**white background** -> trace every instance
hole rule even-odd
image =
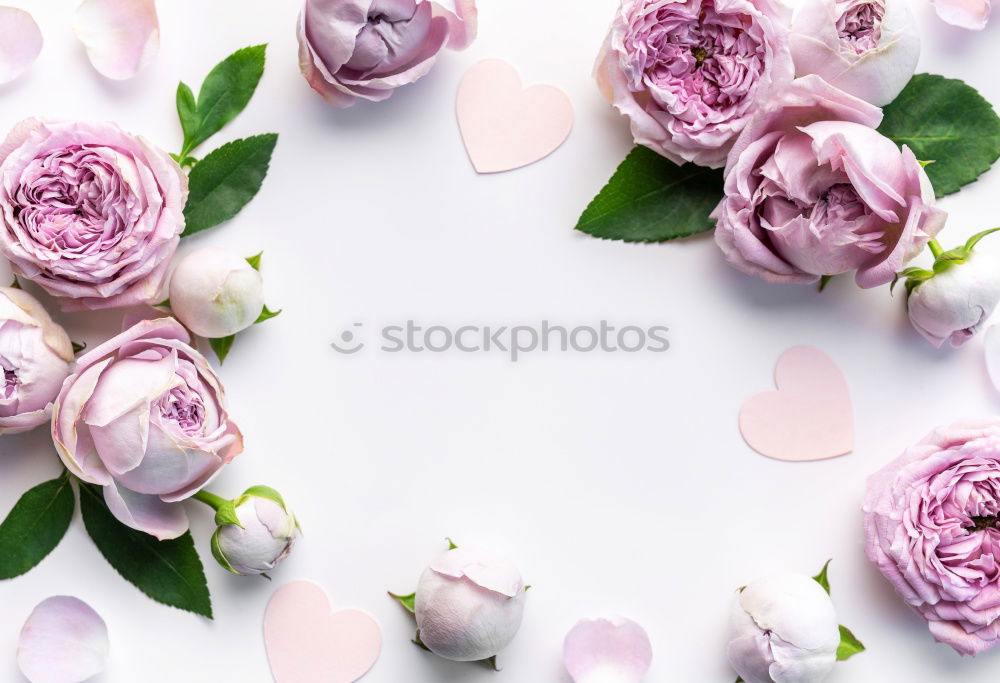
[[[631,146],[626,125],[603,103],[589,75],[616,0],[481,0],[481,38],[465,53],[445,53],[432,74],[384,103],[336,111],[311,91],[298,73],[294,29],[298,3],[291,0],[171,0],[160,3],[162,51],[154,65],[132,82],[111,83],[94,73],[70,30],[71,0],[29,3],[47,39],[41,58],[23,79],[0,89],[0,129],[24,117],[111,119],[175,152],[181,143],[172,103],[179,78],[196,87],[212,65],[240,46],[269,42],[266,76],[246,112],[200,151],[244,135],[275,130],[281,137],[262,193],[237,219],[181,246],[223,245],[247,256],[263,249],[268,302],[283,315],[240,336],[222,373],[248,449],[211,487],[229,497],[258,482],[276,486],[297,510],[306,535],[272,582],[228,575],[208,553],[211,514],[196,501],[188,505],[216,608],[214,622],[152,602],[113,573],[76,520],[62,543],[36,570],[0,585],[0,680],[21,680],[14,664],[17,631],[35,603],[53,594],[76,594],[105,616],[112,638],[112,662],[100,681],[269,681],[260,628],[264,606],[277,585],[296,577],[324,584],[336,606],[360,606],[375,615],[384,630],[384,654],[366,680],[383,683],[563,681],[560,646],[565,632],[583,615],[624,613],[647,627],[656,653],[648,681],[732,683],[724,655],[726,617],[735,587],[782,568],[814,574],[828,557],[838,616],[868,645],[868,652],[836,668],[834,683],[995,681],[1000,651],[971,660],[937,644],[864,558],[860,506],[866,477],[938,424],[997,412],[1000,400],[986,379],[979,338],[958,351],[935,351],[907,327],[901,299],[836,280],[822,296],[811,287],[769,286],[727,268],[709,237],[653,247],[604,242],[573,232],[576,218]],[[522,632],[501,658],[502,674],[437,659],[411,646],[412,622],[384,591],[411,591],[424,564],[444,547],[444,536],[510,553],[532,585]],[[820,346],[840,364],[854,394],[857,450],[835,461],[798,465],[771,461],[752,452],[737,434],[737,408],[748,395],[771,387],[773,363],[783,350],[798,343]],[[504,176],[476,176],[464,155],[453,113],[455,89],[465,68],[484,57],[505,57],[530,81],[561,85],[576,104],[577,124],[566,145],[547,160]],[[328,345],[356,321],[373,330],[411,318],[425,323],[499,325],[539,323],[668,325],[672,347],[666,354],[536,353],[513,365],[501,354],[335,354]],[[996,65],[1000,20],[979,34],[938,23],[923,0],[914,0],[925,37],[921,69],[967,80],[993,102],[1000,102]],[[44,429],[0,442],[0,514],[29,487],[59,473],[58,462]],[[941,240],[948,246],[999,222],[996,199],[1000,176],[995,171],[943,204],[953,217]],[[74,339],[95,344],[117,330],[121,312],[61,316]]]

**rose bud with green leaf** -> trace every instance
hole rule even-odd
[[[199,492],[194,497],[216,509],[217,529],[212,537],[211,546],[213,556],[222,567],[237,575],[266,575],[288,556],[298,536],[299,525],[277,490],[264,486],[253,486],[235,500],[225,500],[206,491]]]
[[[520,628],[527,589],[517,568],[509,561],[481,550],[455,547],[453,543],[451,548],[430,564],[422,574],[415,593],[407,596],[391,595],[416,616],[417,632],[414,642],[421,647],[446,659],[457,661],[482,661],[496,669],[496,655],[509,645]]]
[[[816,577],[792,573],[777,574],[755,581],[739,590],[730,618],[730,633],[727,655],[731,665],[745,683],[818,683],[826,678],[837,661],[843,661],[865,649],[847,627],[839,626],[830,593],[827,575],[828,563]]]
[[[898,277],[905,278],[909,319],[916,330],[938,348],[947,340],[954,347],[960,347],[983,327],[1000,302],[1000,255],[995,251],[974,248],[982,238],[996,231],[996,229],[979,233],[968,240],[965,245],[944,252],[935,240],[929,244],[936,258],[931,270],[914,267],[905,269]]]
[[[39,302],[32,296],[18,288],[4,287],[0,289],[0,365],[3,371],[4,382],[0,400],[0,434],[12,434],[27,431],[49,421],[54,401],[64,381],[70,374],[74,355],[72,344],[62,327],[55,323]]]

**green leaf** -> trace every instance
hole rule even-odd
[[[219,360],[220,364],[222,364],[227,356],[232,346],[235,339],[235,335],[231,335],[227,337],[210,339],[209,340],[210,345]]]
[[[408,595],[400,595],[389,592],[388,594],[399,602],[405,609],[411,613],[415,613],[415,600],[416,594],[412,593]]]
[[[260,271],[261,262],[263,251],[245,259],[251,267],[256,270]]]
[[[277,139],[277,134],[263,134],[229,142],[209,154],[192,169],[189,178],[189,196],[184,211],[186,226],[182,236],[187,236],[212,227],[233,217],[257,194],[267,173],[270,161]]]
[[[182,82],[177,90],[177,108],[185,139],[180,157],[184,157],[233,119],[246,107],[256,88],[264,71],[266,45],[257,45],[236,51],[213,68],[203,82],[196,101],[190,88]]]
[[[580,217],[576,229],[596,237],[631,242],[660,242],[693,235],[714,229],[714,222],[708,217],[723,196],[723,176],[721,170],[703,168],[692,164],[678,165],[644,147],[638,146],[631,151],[605,186]]]
[[[865,647],[847,627],[840,625],[839,628],[841,637],[841,641],[838,647],[836,657],[838,661],[844,661],[857,654],[864,651]]]
[[[1000,157],[1000,120],[990,103],[973,88],[961,81],[930,74],[917,74],[896,99],[884,108],[884,119],[878,130],[898,144],[909,146],[918,159],[934,160],[926,169],[938,197],[947,195],[974,181]]]
[[[832,560],[827,560],[819,574],[813,577],[827,593],[829,596],[830,592],[830,586],[828,578],[828,568]]]
[[[75,504],[75,499],[68,473],[64,472],[62,476],[35,486],[22,495],[0,526],[0,579],[9,579],[25,573],[42,561],[58,544],[65,534],[71,521]]]
[[[174,540],[159,541],[154,537],[121,524],[108,510],[100,487],[88,484],[80,484],[81,513],[88,533],[104,557],[120,575],[155,601],[212,618],[211,600],[201,561],[195,548],[190,532]]]
[[[277,316],[282,312],[282,308],[277,311],[270,311],[265,304],[260,315],[254,324],[259,324]]]

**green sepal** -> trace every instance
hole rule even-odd
[[[74,354],[77,354],[87,348],[87,343],[80,343],[73,341],[75,342],[71,342],[72,349]]]
[[[154,305],[155,308],[170,308],[170,299],[168,298]]]
[[[818,292],[823,292],[828,284],[833,278],[833,275],[823,275],[820,279],[818,287]]]
[[[925,282],[957,265],[965,264],[972,255],[974,249],[982,239],[991,234],[997,232],[1000,228],[994,228],[979,232],[968,239],[965,244],[942,252],[936,242],[931,241],[931,248],[936,257],[931,270],[912,267],[905,269],[896,276],[891,285],[891,290],[900,278],[906,278],[907,295],[911,294],[914,289]]]
[[[497,664],[497,654],[491,657],[483,660],[478,660],[477,663],[482,665],[496,672],[501,671]]]
[[[401,595],[390,592],[387,594],[394,599],[408,611],[413,615],[415,612],[415,600],[416,594],[415,592],[408,595]]]
[[[249,497],[256,497],[266,499],[276,503],[287,513],[287,505],[278,491],[270,487],[262,485],[257,485],[246,489],[236,502],[236,505],[239,505]]]
[[[430,648],[425,645],[422,641],[420,637],[420,633],[419,628],[415,634],[414,639],[410,642],[412,642],[419,647],[427,652],[431,652]]]
[[[844,661],[861,652],[865,651],[865,647],[861,642],[847,627],[840,625],[839,628],[841,640],[837,650],[836,657],[837,661]]]
[[[212,554],[218,564],[228,571],[236,575],[240,575],[231,565],[227,558],[223,554],[218,540],[219,532],[218,528],[212,536],[210,544]]]
[[[16,289],[22,289],[22,287],[16,275],[15,275],[11,284],[10,287]]]
[[[209,343],[216,355],[221,365],[227,356],[235,340],[235,335],[231,335],[226,337],[209,339]]]
[[[222,504],[217,508],[215,516],[215,524],[218,526],[234,525],[242,529],[244,528],[238,518],[236,511],[237,501],[230,500]]]
[[[824,565],[820,573],[812,578],[825,590],[828,595],[831,593],[828,577],[828,568],[832,560],[830,558]]]
[[[446,539],[448,543],[448,550],[453,550],[458,548],[458,547],[450,537],[446,537]]]
[[[259,324],[277,316],[282,312],[282,308],[277,311],[270,311],[265,304],[261,313],[257,319],[253,324]]]
[[[261,260],[263,252],[262,251],[250,257],[247,257],[246,260],[252,268],[258,271],[260,270]]]

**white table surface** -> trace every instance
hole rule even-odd
[[[268,41],[268,67],[247,111],[206,146],[268,130],[282,135],[261,194],[238,218],[181,246],[222,245],[248,255],[262,250],[269,306],[285,309],[280,317],[241,336],[221,372],[248,448],[211,487],[228,497],[257,482],[278,487],[299,514],[306,535],[271,582],[225,574],[207,552],[212,516],[200,503],[188,504],[217,614],[214,622],[152,602],[117,576],[88,539],[78,517],[59,547],[28,575],[0,584],[0,680],[20,680],[13,656],[20,624],[37,602],[53,594],[76,594],[106,617],[113,653],[102,682],[269,681],[260,628],[264,606],[277,584],[307,577],[323,583],[337,606],[359,606],[374,614],[384,628],[384,654],[365,681],[384,683],[563,681],[560,646],[566,630],[586,614],[623,613],[647,627],[656,651],[648,681],[732,683],[722,648],[733,589],[764,573],[785,569],[814,573],[828,557],[838,615],[868,645],[868,652],[836,668],[832,683],[995,681],[1000,651],[971,660],[937,644],[864,557],[860,513],[865,477],[939,423],[998,412],[1000,398],[986,380],[980,339],[959,351],[935,351],[909,329],[900,298],[836,280],[822,296],[810,287],[770,286],[729,269],[709,238],[649,247],[605,242],[574,233],[575,219],[631,147],[626,125],[602,101],[589,75],[594,57],[616,5],[615,0],[481,0],[481,37],[467,52],[444,54],[432,74],[384,103],[335,111],[311,91],[298,73],[294,29],[298,3],[291,0],[165,0],[159,4],[163,49],[154,65],[132,82],[108,83],[91,69],[70,30],[71,0],[26,1],[44,31],[46,48],[28,76],[0,90],[0,129],[28,116],[111,119],[175,152],[181,140],[172,103],[178,79],[196,86],[211,66],[238,47]],[[501,658],[502,674],[432,658],[409,643],[414,626],[384,591],[409,591],[446,536],[510,553],[532,586],[522,631]],[[565,147],[539,164],[501,176],[476,176],[464,155],[453,113],[455,88],[465,68],[484,57],[504,57],[519,67],[526,81],[559,84],[576,104],[577,124]],[[852,389],[857,429],[855,454],[831,461],[794,466],[757,456],[742,442],[735,423],[739,405],[748,395],[771,387],[774,360],[795,344],[819,345],[840,364]],[[451,325],[569,324],[668,325],[671,348],[666,354],[534,353],[513,364],[501,354],[335,354],[328,345],[356,321],[368,332],[406,319]],[[1000,19],[980,34],[940,24],[923,0],[914,0],[926,34],[921,69],[965,79],[1000,104],[996,64]],[[6,511],[23,491],[60,471],[45,429],[0,441],[0,510]],[[942,203],[952,216],[942,240],[948,246],[1000,221],[996,200],[1000,170]],[[116,331],[121,312],[61,316],[74,339],[96,343]]]

